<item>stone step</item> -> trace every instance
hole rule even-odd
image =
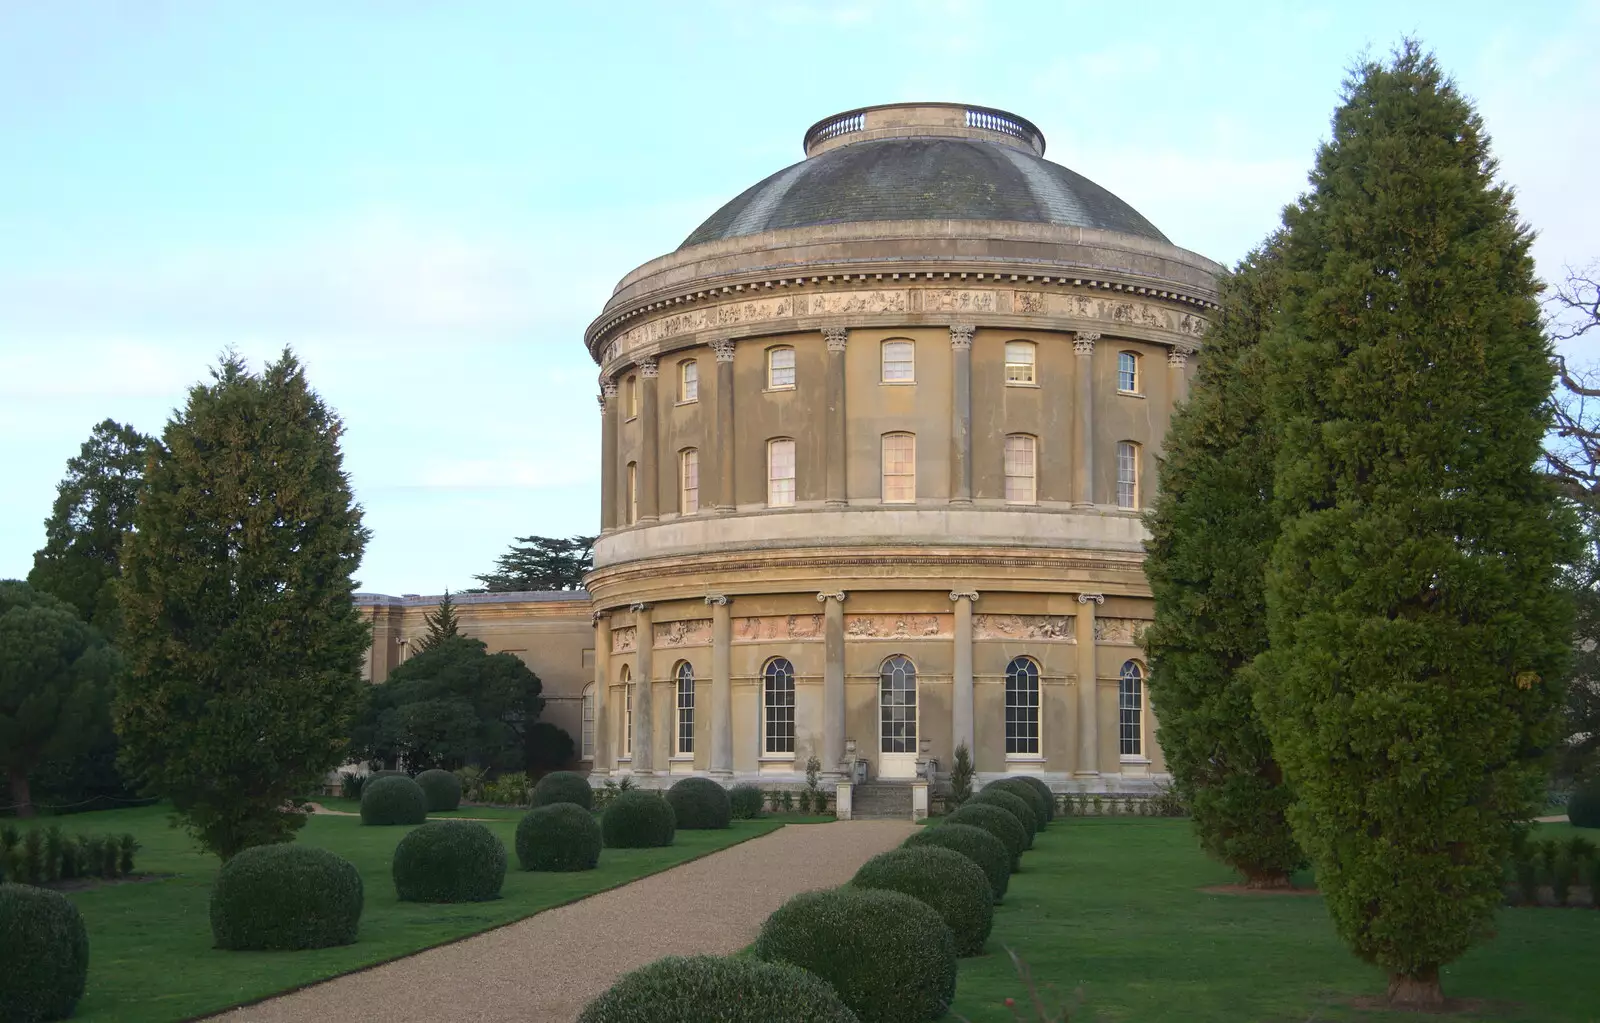
[[[912,810],[911,786],[907,784],[869,784],[852,787],[852,817],[863,819],[910,819]]]

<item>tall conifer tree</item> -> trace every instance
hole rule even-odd
[[[353,601],[355,572],[368,535],[341,464],[341,423],[312,390],[291,352],[256,376],[234,355],[224,359],[210,384],[192,388],[186,407],[169,422],[155,452],[122,565],[123,645],[132,670],[119,684],[114,710],[124,764],[149,790],[171,798],[179,814],[205,847],[226,859],[247,846],[283,841],[305,820],[294,805],[340,763],[362,687],[359,670],[369,631]]]
[[[426,613],[424,617],[427,632],[418,645],[418,652],[430,650],[445,640],[459,635],[459,617],[450,594],[447,590],[434,611]]]
[[[1208,334],[1191,398],[1177,413],[1165,440],[1159,492],[1150,516],[1145,569],[1155,600],[1155,620],[1144,638],[1151,660],[1150,699],[1160,725],[1159,739],[1176,787],[1188,806],[1203,849],[1241,873],[1252,887],[1282,887],[1305,861],[1284,815],[1291,798],[1254,705],[1249,664],[1267,645],[1264,571],[1278,528],[1271,501],[1274,436],[1264,417],[1264,372],[1258,344],[1276,316],[1282,277],[1275,241],[1247,258],[1221,285],[1221,311]]]
[[[1571,603],[1558,584],[1558,566],[1575,555],[1573,526],[1547,477],[1536,471],[1552,382],[1549,346],[1541,333],[1528,231],[1519,224],[1509,191],[1499,186],[1482,120],[1430,57],[1408,41],[1387,66],[1369,62],[1353,74],[1311,176],[1312,189],[1285,213],[1287,278],[1282,326],[1266,343],[1273,371],[1268,408],[1281,436],[1274,484],[1282,528],[1267,570],[1270,650],[1258,660],[1257,704],[1297,800],[1290,813],[1297,837],[1311,856],[1337,930],[1358,955],[1389,972],[1389,1000],[1410,1005],[1440,1002],[1439,971],[1484,935],[1500,897],[1501,872],[1513,830],[1540,798],[1571,626]]]

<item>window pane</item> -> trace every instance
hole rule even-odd
[[[793,666],[784,658],[777,658],[767,664],[764,673],[765,749],[767,753],[794,753],[795,725],[795,691]]]
[[[627,467],[628,524],[634,524],[638,518],[637,463],[629,463]]]
[[[695,692],[692,666],[685,662],[679,665],[677,676],[676,704],[677,708],[677,753],[681,755],[691,755],[694,751],[694,706]]]
[[[882,667],[880,674],[880,751],[886,753],[917,753],[916,687],[916,670],[914,664],[906,657],[898,655],[887,660]]]
[[[916,497],[915,460],[915,436],[910,434],[890,434],[884,436],[882,451],[883,470],[882,487],[882,500],[887,503],[913,503]]]
[[[795,371],[795,350],[791,348],[777,348],[769,351],[769,373],[768,388],[794,387],[796,378]]]
[[[633,687],[629,682],[630,674],[626,664],[622,672],[625,706],[623,746],[624,756],[631,756],[631,746],[633,730]]]
[[[796,490],[796,471],[795,442],[791,440],[776,440],[768,444],[768,506],[788,506],[795,504]]]
[[[1142,754],[1142,730],[1141,725],[1142,703],[1142,670],[1136,662],[1128,661],[1122,666],[1119,687],[1119,713],[1120,751],[1122,755],[1137,756]]]
[[[1035,383],[1035,344],[1028,342],[1008,342],[1005,346],[1005,379],[1007,383]]]
[[[1120,442],[1117,446],[1117,498],[1119,508],[1132,509],[1138,507],[1138,445],[1130,442]]]
[[[1034,503],[1036,499],[1036,439],[1029,435],[1010,435],[1006,437],[1004,453],[1005,497],[1009,503]]]
[[[680,509],[682,514],[695,514],[698,510],[698,453],[696,449],[687,449],[681,453],[681,492]]]
[[[1118,386],[1120,390],[1137,393],[1138,387],[1137,371],[1138,359],[1134,353],[1122,352],[1119,357]]]
[[[1036,755],[1039,751],[1039,673],[1037,664],[1029,658],[1019,656],[1008,665],[1006,679],[1006,753]]]
[[[889,382],[913,381],[915,377],[914,370],[914,343],[904,341],[886,342],[882,345],[882,381]]]
[[[585,690],[582,701],[581,756],[586,759],[594,757],[595,748],[595,696],[594,685],[590,684]]]
[[[698,376],[697,361],[687,361],[681,364],[680,395],[680,401],[696,401],[698,396]]]

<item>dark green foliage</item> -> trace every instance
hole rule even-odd
[[[1010,867],[1014,874],[1020,868],[1021,855],[1028,848],[1030,837],[1026,828],[1016,815],[991,803],[980,803],[974,800],[946,817],[946,824],[965,824],[974,826],[988,832],[1004,843],[1011,857]]]
[[[860,868],[851,883],[857,887],[897,891],[917,899],[936,911],[952,931],[958,956],[981,955],[993,923],[994,895],[983,869],[962,853],[935,845],[920,845],[900,848],[876,855]]]
[[[459,636],[459,615],[447,589],[434,611],[425,613],[424,620],[427,630],[418,645],[418,652],[429,650],[445,640]]]
[[[1577,555],[1571,516],[1557,504],[1555,483],[1537,471],[1552,383],[1548,344],[1541,331],[1534,267],[1508,191],[1498,187],[1482,121],[1430,58],[1409,42],[1387,67],[1369,62],[1354,75],[1303,199],[1285,212],[1285,288],[1280,330],[1268,339],[1270,417],[1280,436],[1274,487],[1281,528],[1266,574],[1270,649],[1256,659],[1257,704],[1296,800],[1288,813],[1339,934],[1361,958],[1389,971],[1393,1000],[1437,1003],[1439,969],[1471,948],[1490,928],[1513,829],[1542,803],[1547,751],[1555,746],[1572,612],[1556,567]]]
[[[863,1023],[920,1023],[941,1018],[955,995],[957,960],[954,936],[936,911],[914,898],[899,892],[849,887],[809,892],[793,897],[768,918],[751,950],[758,959],[789,963],[808,970],[826,981]]]
[[[0,1019],[13,1023],[66,1019],[71,1015],[86,986],[89,952],[86,930],[77,908],[61,894],[23,885],[0,883],[0,990]]]
[[[569,538],[528,537],[517,537],[510,551],[497,559],[495,572],[474,577],[485,586],[481,592],[510,592],[571,590],[581,588],[585,577],[592,568],[592,551],[596,537],[580,536]]]
[[[426,812],[452,811],[459,808],[462,795],[462,782],[454,773],[438,769],[430,769],[417,774],[415,781],[424,793]]]
[[[532,789],[531,805],[536,807],[559,803],[573,803],[587,810],[593,808],[594,792],[586,777],[576,772],[554,772],[544,776]]]
[[[551,722],[538,721],[527,728],[525,738],[525,762],[529,771],[546,771],[562,768],[572,764],[577,752],[575,740],[566,730]]]
[[[310,388],[296,359],[287,351],[257,377],[234,355],[224,359],[210,384],[196,386],[153,448],[132,531],[123,542],[121,645],[130,667],[118,684],[113,716],[122,742],[121,763],[148,791],[170,797],[181,819],[206,848],[226,859],[247,846],[283,841],[305,822],[301,799],[343,762],[351,717],[365,689],[359,670],[371,637],[353,597],[355,572],[368,536],[342,466],[340,421]]]
[[[1013,815],[1021,823],[1025,836],[1024,849],[1031,848],[1033,836],[1037,832],[1038,823],[1030,804],[1020,796],[1012,792],[990,786],[987,786],[973,797],[972,804],[996,806]]]
[[[1009,778],[990,783],[985,786],[985,791],[990,790],[1008,792],[1022,799],[1033,813],[1035,832],[1041,832],[1046,829],[1050,816],[1050,800],[1040,794],[1034,786],[1020,778]]]
[[[1033,789],[1043,806],[1045,813],[1044,820],[1046,825],[1054,820],[1056,815],[1056,795],[1042,779],[1029,775],[1019,775],[1005,781],[1019,781]]]
[[[691,777],[680,780],[667,791],[666,800],[673,808],[677,827],[690,830],[719,829],[730,827],[731,806],[727,790],[716,782],[706,778]]]
[[[436,821],[423,824],[407,833],[396,846],[393,859],[392,874],[397,896],[402,901],[437,903],[483,902],[499,898],[507,867],[507,853],[501,841],[482,823],[470,821]]]
[[[363,883],[355,866],[328,850],[286,843],[249,847],[225,862],[217,877],[210,900],[210,918],[216,947],[229,950],[285,950],[322,948],[355,942],[363,903]]]
[[[745,820],[761,817],[764,798],[762,790],[756,785],[749,783],[740,783],[732,787],[728,792],[732,819]]]
[[[1191,807],[1201,848],[1257,885],[1283,882],[1306,862],[1286,816],[1292,798],[1254,703],[1253,659],[1268,647],[1265,566],[1279,529],[1271,499],[1277,435],[1267,420],[1263,338],[1273,325],[1286,279],[1276,238],[1248,257],[1220,281],[1222,309],[1209,330],[1190,398],[1176,413],[1164,444],[1159,490],[1148,520],[1145,569],[1155,600],[1155,619],[1144,638],[1152,664],[1148,685],[1162,748],[1179,798]]]
[[[609,990],[590,1003],[579,1016],[579,1023],[762,1023],[857,1023],[857,1018],[822,979],[798,967],[743,957],[666,957],[623,976]]]
[[[427,814],[427,798],[421,786],[412,778],[390,776],[371,779],[364,785],[361,799],[360,812],[363,825],[416,825],[424,822]]]
[[[388,777],[412,777],[411,773],[404,770],[390,769],[381,769],[370,773],[367,777],[367,781]]]
[[[125,833],[118,839],[118,870],[120,874],[127,875],[133,872],[135,852],[141,847],[132,833]]]
[[[673,808],[659,793],[634,790],[620,793],[609,803],[602,815],[601,826],[605,846],[612,848],[638,848],[667,846],[672,844],[675,836],[676,824]]]
[[[1585,828],[1600,828],[1600,774],[1578,785],[1571,794],[1567,803],[1567,814],[1569,822],[1576,827]]]
[[[955,748],[951,776],[951,805],[958,806],[963,805],[971,798],[975,769],[970,752],[964,740]]]
[[[921,828],[903,843],[908,848],[930,846],[948,849],[967,857],[983,871],[990,886],[994,901],[998,903],[1005,896],[1012,870],[1013,856],[1005,842],[989,831],[970,824],[957,822],[951,817],[941,824]]]
[[[536,807],[523,817],[518,826],[515,841],[521,870],[566,872],[594,869],[598,863],[602,846],[601,827],[591,812],[573,802],[558,802]]]
[[[347,799],[359,800],[366,777],[352,772],[341,772],[340,777],[340,797]]]

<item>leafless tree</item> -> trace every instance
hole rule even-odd
[[[1554,430],[1545,455],[1549,468],[1564,482],[1573,498],[1591,509],[1600,504],[1600,370],[1594,366],[1570,365],[1566,356],[1559,353],[1554,358],[1562,387],[1554,397]],[[1549,337],[1558,345],[1573,342],[1592,334],[1600,340],[1600,261],[1581,271],[1569,271],[1565,281],[1546,302]]]

